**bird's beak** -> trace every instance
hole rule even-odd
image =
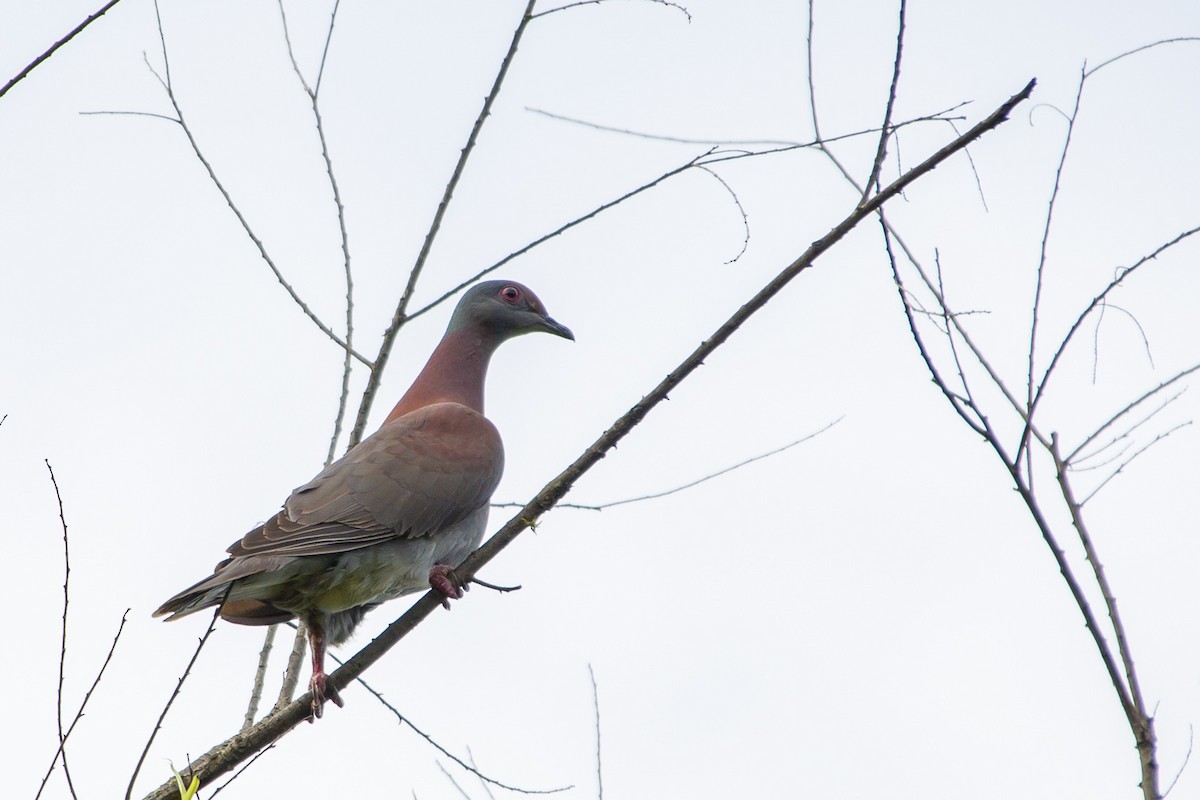
[[[543,329],[552,334],[574,341],[575,337],[571,330],[548,316],[542,316],[542,323]]]

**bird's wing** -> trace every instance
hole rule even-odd
[[[457,523],[487,503],[499,481],[503,467],[503,449],[497,429],[480,413],[457,403],[438,403],[413,411],[386,424],[306,484],[296,489],[276,516],[228,548],[232,558],[257,555],[300,556],[337,553],[367,547],[395,537],[414,538],[430,536]]]

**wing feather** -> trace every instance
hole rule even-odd
[[[503,447],[496,428],[478,412],[457,403],[439,403],[413,411],[386,424],[309,482],[295,489],[277,515],[245,536],[227,550],[233,558],[256,555],[299,556],[339,553],[375,545],[394,538],[426,538],[465,519],[488,502],[503,472]]]

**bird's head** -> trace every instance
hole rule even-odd
[[[447,333],[473,327],[485,338],[495,345],[512,337],[536,331],[546,332],[574,341],[574,335],[569,329],[549,316],[542,302],[528,287],[513,281],[493,280],[477,284],[466,292],[460,300],[450,320]]]

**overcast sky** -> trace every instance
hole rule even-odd
[[[810,441],[684,492],[597,512],[556,509],[483,571],[482,579],[524,588],[503,596],[478,588],[395,647],[365,678],[417,725],[500,781],[532,789],[574,786],[559,797],[596,798],[596,728],[589,664],[598,684],[606,797],[1140,798],[1134,740],[1083,619],[1003,466],[935,389],[911,339],[875,222],[868,222],[788,287],[577,485],[567,502],[593,504],[664,491],[838,423]],[[167,625],[148,616],[322,467],[337,408],[343,357],[279,286],[175,124],[156,117],[83,112],[173,113],[162,87],[163,57],[152,2],[125,0],[0,100],[0,417],[0,530],[8,557],[0,599],[7,610],[5,796],[32,797],[53,755],[63,574],[59,516],[44,459],[54,465],[70,525],[71,597],[64,703],[68,719],[89,687],[126,609],[129,618],[112,662],[67,750],[79,797],[118,797],[205,624],[202,614]],[[413,303],[418,308],[530,241],[724,142],[811,141],[804,3],[692,1],[681,9],[640,0],[609,0],[533,21],[447,213]],[[504,345],[491,366],[487,410],[506,440],[507,472],[495,499],[527,501],[760,287],[852,209],[859,198],[821,154],[805,149],[722,164],[681,174],[516,259],[495,274],[528,283],[578,341],[529,336]],[[964,156],[928,175],[889,206],[890,219],[927,266],[939,257],[946,291],[993,366],[1024,398],[1030,315],[1046,210],[1082,69],[1157,40],[1200,35],[1196,2],[911,2],[894,117],[901,121],[956,107],[961,131],[1037,77],[1035,96]],[[321,87],[321,109],[344,208],[355,282],[355,346],[372,357],[525,4],[457,0],[438,3],[341,3]],[[161,3],[173,86],[198,144],[287,279],[330,328],[345,332],[343,246],[310,106],[291,67],[274,1]],[[1077,315],[1119,270],[1199,223],[1200,42],[1179,42],[1127,57],[1088,78],[1046,250],[1038,372]],[[1086,504],[1088,521],[1125,619],[1148,705],[1156,711],[1164,789],[1183,765],[1200,712],[1199,494],[1196,418],[1195,388],[1138,430],[1124,456],[1076,479],[1085,495],[1136,449],[1169,432]],[[1188,239],[1149,264],[1081,329],[1039,414],[1070,448],[1129,401],[1200,360],[1200,244]],[[222,795],[461,797],[438,764],[474,799],[487,792],[354,685],[317,725],[299,727]],[[816,4],[813,83],[827,138],[879,126],[891,77],[898,8],[890,1]],[[135,798],[239,727],[263,631],[220,624],[145,762]],[[99,4],[1,2],[0,82],[6,81]],[[452,309],[444,303],[402,331],[371,418],[375,428],[427,358]],[[315,81],[331,4],[287,5],[299,69]],[[886,181],[954,138],[948,123],[908,126],[882,170]],[[869,135],[833,146],[857,180],[866,179],[877,140]],[[1047,511],[1076,570],[1087,577],[1082,551],[1047,481]],[[350,655],[405,609],[405,599],[375,610],[341,654]],[[537,110],[697,143],[642,139],[552,119]],[[995,392],[980,391],[1009,444],[1020,432]],[[1200,774],[1192,763],[1171,796],[1200,795]],[[275,692],[291,633],[282,634],[267,689]],[[361,367],[351,378],[352,411],[366,379]],[[69,796],[59,771],[44,796]]]

